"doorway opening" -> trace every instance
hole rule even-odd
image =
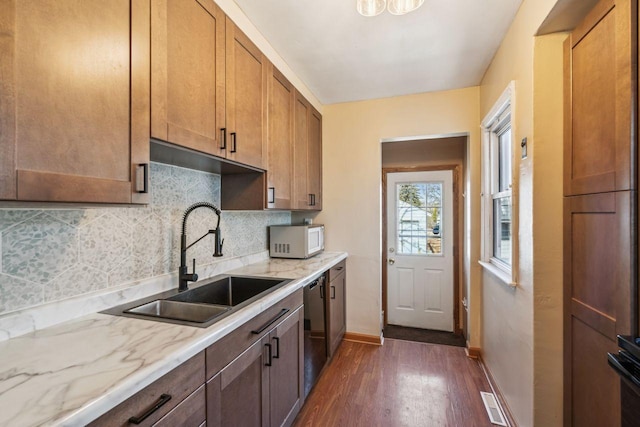
[[[463,187],[467,153],[467,135],[452,136],[383,142],[382,149],[382,248],[382,270],[383,331],[384,337],[451,345],[465,346],[467,314],[463,306],[466,294],[461,278],[464,274],[461,256],[463,245],[464,202]]]

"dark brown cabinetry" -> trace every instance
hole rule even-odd
[[[617,353],[616,334],[628,335],[631,331],[632,293],[636,282],[632,266],[636,258],[634,242],[636,238],[632,206],[636,203],[636,181],[631,171],[635,170],[635,135],[636,75],[637,52],[631,47],[637,46],[636,13],[637,2],[629,0],[601,0],[568,38],[565,44],[564,244],[564,425],[620,425],[620,379],[607,364],[607,352]]]
[[[342,341],[346,330],[346,309],[345,305],[346,279],[346,261],[342,262],[330,269],[328,277],[327,295],[328,307],[328,346],[329,356],[333,355]]]
[[[50,0],[11,0],[4,2],[0,22],[0,75],[0,200],[19,201],[98,203],[147,203],[146,179],[149,157],[149,1],[119,1],[115,2]]]
[[[225,15],[213,1],[195,0],[179,1],[153,0],[151,6],[152,62],[151,87],[151,137],[166,141],[206,153],[225,156],[224,141],[222,129],[225,125]]]
[[[107,427],[128,426],[132,425],[134,419],[136,424],[142,426],[150,426],[154,425],[171,426],[177,425],[199,427],[206,419],[204,386],[205,374],[205,361],[204,352],[201,352],[139,392],[91,423],[89,427],[96,427],[103,426]]]
[[[294,112],[294,209],[299,210],[322,210],[322,178],[321,174],[322,154],[321,140],[322,136],[322,117],[301,94],[296,92]]]
[[[275,67],[271,66],[268,83],[268,96],[269,100],[268,111],[268,130],[267,195],[267,208],[278,209],[292,209],[293,177],[293,114],[295,102],[295,88]]]

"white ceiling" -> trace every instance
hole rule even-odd
[[[420,9],[403,16],[395,16],[386,12],[375,17],[365,18],[356,13],[355,0],[235,0],[242,10],[299,77],[323,104],[327,104],[467,87],[478,85],[515,15],[522,0],[426,0]]]

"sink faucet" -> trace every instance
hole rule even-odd
[[[180,258],[179,277],[179,284],[178,291],[180,292],[188,290],[188,283],[198,281],[198,276],[195,272],[195,257],[193,260],[193,272],[189,274],[186,262],[186,251],[208,235],[214,233],[215,241],[215,247],[213,257],[219,257],[223,256],[222,252],[222,248],[224,241],[221,237],[220,223],[221,211],[213,204],[206,202],[200,202],[192,205],[186,210],[183,216],[181,238]],[[217,221],[216,228],[209,231],[189,245],[187,247],[186,238],[186,225],[189,214],[200,207],[205,207],[214,211],[218,217]]]

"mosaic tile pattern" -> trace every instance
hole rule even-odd
[[[151,203],[146,207],[52,210],[0,210],[0,314],[71,297],[111,287],[125,287],[131,282],[177,271],[179,263],[180,230],[183,212],[193,203],[207,201],[219,206],[221,179],[218,175],[155,163],[151,163],[150,174]],[[198,268],[221,260],[260,252],[267,249],[267,227],[272,224],[285,224],[291,221],[291,212],[242,212],[224,211],[222,215],[223,258],[213,258],[214,246],[214,235],[208,236],[190,248],[187,254],[188,264],[195,257]],[[216,215],[208,209],[198,209],[189,216],[187,231],[189,244],[211,229],[215,228]]]

